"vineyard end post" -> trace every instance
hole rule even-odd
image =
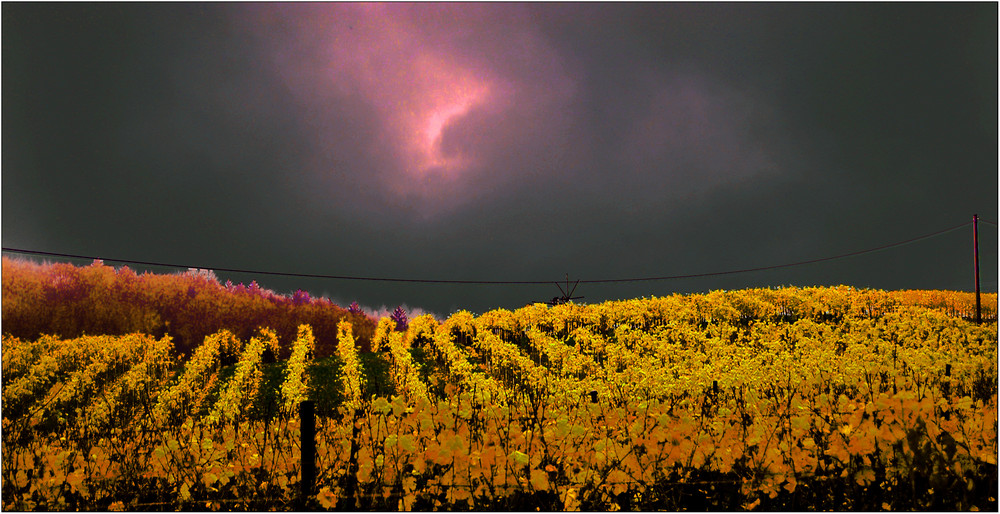
[[[303,509],[307,500],[313,493],[316,476],[316,444],[315,440],[316,426],[314,401],[306,400],[299,404],[301,447],[301,500]]]

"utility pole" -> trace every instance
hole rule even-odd
[[[981,308],[980,289],[979,266],[978,233],[978,215],[974,213],[973,218],[974,240],[974,261],[975,283],[976,305],[976,323],[981,324]]]

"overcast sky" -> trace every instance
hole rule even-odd
[[[334,275],[455,280],[560,281],[702,274],[811,260],[887,245],[980,218],[998,220],[998,4],[968,4],[491,4],[186,4],[33,4],[2,3],[2,244],[6,247],[198,266]],[[974,289],[971,227],[871,254],[782,269],[719,276],[614,284],[581,284],[576,292],[588,301],[759,286],[844,284],[879,288]],[[301,288],[343,304],[355,301],[372,308],[402,304],[445,315],[457,309],[515,308],[560,294],[554,285],[448,285],[290,278],[219,273],[220,277],[285,292]],[[983,290],[997,291],[997,227],[979,224]]]

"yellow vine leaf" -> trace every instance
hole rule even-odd
[[[531,470],[531,476],[530,480],[533,488],[540,491],[548,489],[548,475],[545,471],[534,469],[536,470]]]
[[[317,495],[317,499],[322,507],[325,509],[332,509],[336,504],[337,500],[337,496],[330,490],[328,486],[324,486]]]
[[[875,480],[874,471],[870,468],[865,468],[855,474],[854,478],[858,485],[865,486]]]

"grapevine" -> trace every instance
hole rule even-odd
[[[577,305],[533,305],[514,311],[499,309],[476,316],[463,310],[442,321],[419,315],[402,331],[388,318],[378,322],[372,346],[388,362],[396,396],[365,398],[366,370],[350,323],[340,321],[336,333],[344,401],[332,416],[317,419],[317,483],[308,507],[386,510],[458,509],[655,510],[688,508],[797,510],[994,509],[997,456],[997,327],[967,322],[968,297],[960,294],[874,291],[840,287],[760,289]],[[23,339],[4,336],[3,503],[7,509],[234,509],[293,508],[298,500],[300,422],[293,407],[309,395],[309,355],[315,341],[311,327],[301,324],[294,339],[283,340],[267,329],[244,344],[230,332],[213,333],[183,363],[174,355],[170,339],[139,335]],[[283,409],[274,416],[251,417],[246,414],[263,390],[262,373],[274,365],[285,373],[275,388]],[[283,346],[287,361],[270,366],[262,355]],[[422,370],[414,355],[428,358]]]

